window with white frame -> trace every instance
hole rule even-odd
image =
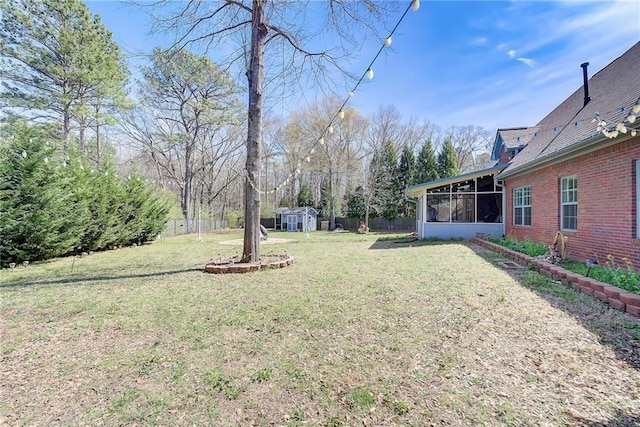
[[[561,230],[576,231],[577,229],[578,199],[577,178],[575,175],[561,178]]]
[[[514,225],[531,226],[531,212],[532,208],[531,197],[531,186],[524,186],[522,187],[514,188],[513,193],[513,198],[514,212],[513,219]]]

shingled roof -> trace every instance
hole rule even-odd
[[[543,163],[546,159],[551,160],[581,147],[582,144],[595,138],[608,139],[596,130],[597,124],[593,122],[597,112],[608,123],[621,123],[629,113],[632,106],[640,101],[640,41],[625,53],[590,78],[588,82],[590,101],[584,106],[585,94],[582,86],[532,128],[523,128],[520,133],[510,130],[508,135],[511,140],[519,137],[521,141],[528,142],[527,146],[512,159],[509,166],[498,177],[504,178],[530,168],[534,164]],[[640,118],[633,126],[637,128],[640,123]]]
[[[514,128],[498,129],[498,133],[499,133],[506,148],[517,148],[526,145],[536,132],[537,132],[538,128],[536,127],[522,127],[518,128]]]

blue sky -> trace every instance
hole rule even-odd
[[[365,114],[370,114],[383,105],[395,104],[405,118],[412,116],[444,126],[472,124],[489,128],[534,125],[582,84],[581,62],[590,62],[589,75],[594,74],[640,40],[640,0],[577,1],[422,1],[418,12],[410,11],[397,29],[390,49],[386,49],[373,66],[375,78],[360,86],[350,104]],[[150,22],[145,13],[114,1],[87,1],[90,10],[101,15],[103,22],[113,33],[114,39],[128,53],[148,52],[155,45],[168,43],[168,37],[149,36]],[[344,67],[361,76],[379,48],[381,41],[371,38]],[[393,28],[409,1],[399,2],[397,15],[388,17],[387,27]],[[295,102],[275,99],[283,113],[296,106]],[[309,90],[299,103],[311,102],[317,94]],[[133,67],[140,62],[132,57]],[[344,87],[345,95],[351,87]]]

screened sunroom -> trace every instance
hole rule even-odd
[[[494,178],[505,166],[501,165],[482,170],[412,186],[407,189],[408,194],[416,198],[416,230],[421,238],[471,238],[480,235],[485,236],[492,235],[501,237],[504,233],[503,215],[504,209],[504,202],[503,189],[500,182]]]

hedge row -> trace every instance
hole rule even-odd
[[[115,246],[138,244],[151,240],[163,230],[166,224],[170,205],[165,197],[156,193],[142,180],[137,177],[122,179],[116,176],[113,166],[105,162],[98,168],[89,168],[80,155],[67,152],[62,154],[55,139],[51,138],[45,129],[16,122],[11,128],[5,127],[0,135],[0,257],[2,265],[15,262],[42,260],[84,251],[102,250]]]

